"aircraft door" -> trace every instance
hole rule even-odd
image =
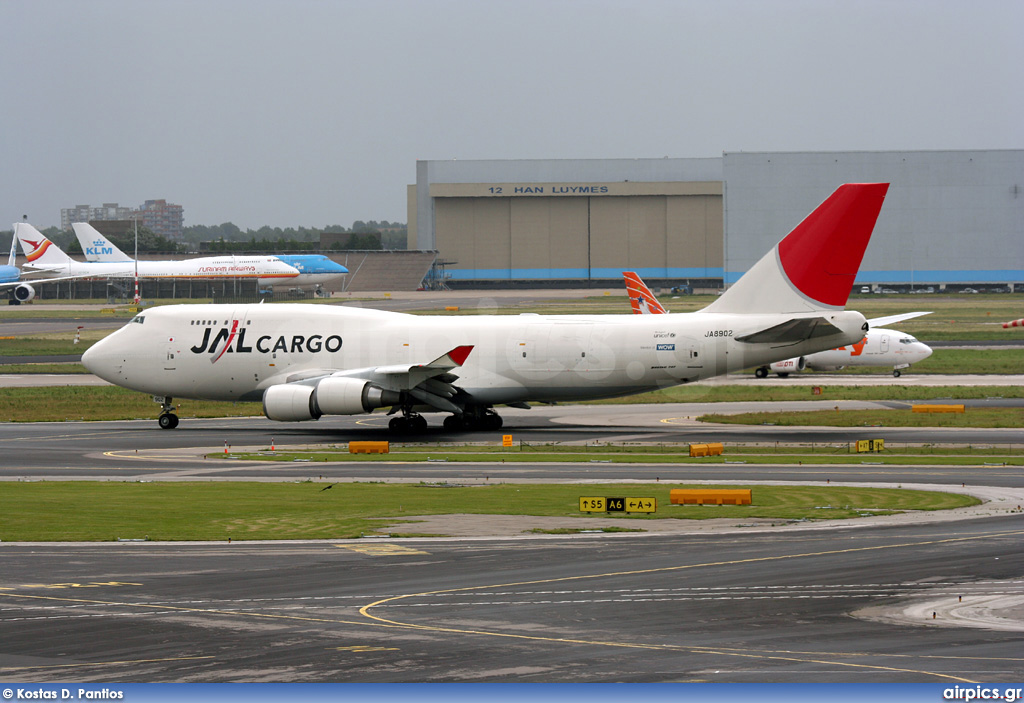
[[[881,353],[887,353],[889,349],[889,337],[886,333],[881,336]]]
[[[701,378],[704,365],[703,351],[702,346],[697,340],[687,337],[679,337],[676,354],[679,367],[679,378],[691,380],[697,380]]]
[[[548,379],[557,374],[560,369],[552,365],[557,361],[550,358],[550,344],[551,326],[542,320],[527,322],[509,338],[508,354],[511,367],[525,379],[533,381]]]
[[[168,336],[167,340],[164,346],[164,357],[165,355],[163,370],[169,372],[177,370],[178,359],[177,358],[180,354],[180,349],[181,345],[175,336]]]

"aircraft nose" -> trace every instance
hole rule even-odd
[[[82,354],[82,362],[88,371],[104,380],[111,382],[116,377],[115,364],[115,356],[116,352],[115,345],[107,338],[95,343]]]

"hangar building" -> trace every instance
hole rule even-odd
[[[607,285],[619,282],[622,270],[634,270],[657,284],[687,281],[699,286],[733,282],[843,182],[886,182],[892,183],[857,282],[877,285],[1022,284],[1024,275],[1024,150],[986,151],[761,153],[727,152],[720,158],[692,159],[530,160],[506,161],[418,161],[416,185],[409,187],[410,246],[438,251],[452,286],[523,285]]]

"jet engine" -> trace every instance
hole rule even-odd
[[[12,295],[12,300],[18,301],[13,304],[19,304],[23,302],[28,302],[35,298],[35,291],[33,287],[26,283],[22,283],[14,288]]]
[[[789,373],[801,371],[806,368],[806,361],[805,357],[800,357],[773,363],[769,367],[771,372],[775,373],[782,377],[787,377]]]
[[[263,400],[264,413],[267,418],[278,421],[293,422],[317,419],[324,415],[347,415],[367,413],[376,408],[399,403],[400,393],[381,388],[364,380],[344,377],[326,377],[314,385],[282,384],[269,387],[264,393]]]

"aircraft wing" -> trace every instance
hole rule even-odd
[[[886,326],[910,319],[929,314],[931,314],[931,310],[926,312],[913,312],[875,318],[867,320],[871,328],[877,328]]]
[[[36,284],[78,279],[87,278],[91,276],[81,275],[69,276],[46,278],[48,277],[30,278],[22,278],[16,281],[12,281],[0,283],[0,290],[10,287],[15,287],[24,284]]]
[[[767,343],[781,346],[800,343],[807,340],[842,333],[839,329],[822,317],[814,318],[796,318],[760,331],[742,336],[736,337],[736,341],[750,343]]]
[[[462,365],[472,350],[473,345],[463,345],[455,348],[427,364],[405,364],[375,367],[374,372],[380,374],[392,374],[419,373],[437,371],[443,372],[453,369]]]
[[[462,409],[450,400],[460,392],[453,384],[459,377],[451,371],[463,365],[474,346],[464,345],[453,349],[430,362],[421,364],[413,363],[361,368],[341,371],[311,370],[301,375],[289,376],[285,382],[312,385],[327,377],[342,377],[363,380],[389,391],[406,392],[422,403],[443,411],[461,413]]]

